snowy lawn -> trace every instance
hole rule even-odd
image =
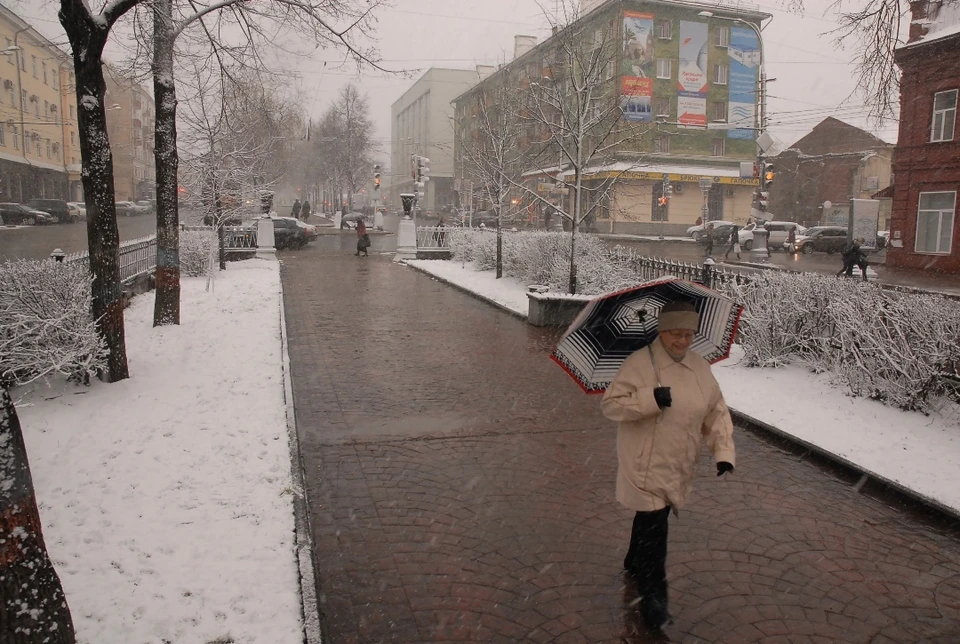
[[[714,371],[730,407],[844,459],[864,470],[894,482],[960,513],[960,410],[950,406],[943,415],[926,416],[917,412],[905,412],[868,399],[851,397],[842,389],[831,384],[829,374],[817,375],[798,365],[766,370],[739,366],[740,348],[735,346],[729,359],[714,366]],[[526,286],[512,279],[495,280],[493,271],[474,272],[471,265],[453,261],[428,261],[408,261],[415,267],[519,312],[527,313]]]
[[[294,526],[280,335],[280,278],[276,261],[252,260],[228,264],[228,270],[217,275],[214,292],[205,292],[205,278],[182,279],[182,326],[152,329],[153,294],[139,295],[125,312],[127,349],[132,378],[110,386],[96,381],[88,388],[59,384],[15,391],[49,552],[63,583],[81,643],[295,643],[302,642],[298,572],[294,548]]]

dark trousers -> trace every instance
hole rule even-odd
[[[637,512],[633,521],[629,548],[624,561],[624,569],[631,573],[636,580],[638,591],[641,596],[650,597],[656,600],[665,607],[667,600],[666,566],[669,506],[661,510],[650,512]]]

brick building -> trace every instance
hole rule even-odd
[[[804,225],[832,224],[842,220],[846,226],[850,198],[868,199],[891,184],[891,163],[894,146],[865,131],[829,116],[807,134],[773,159],[776,170],[776,179],[770,191],[769,211],[775,219],[796,221]],[[831,206],[825,213],[822,205],[829,201]],[[883,220],[879,223],[883,228],[887,222]]]
[[[957,193],[960,188],[960,142],[956,126],[958,94],[960,87],[960,6],[925,0],[911,2],[912,20],[908,42],[896,51],[896,61],[902,72],[899,140],[895,150],[893,168],[895,177],[891,229],[891,246],[886,265],[940,272],[960,273],[960,224],[956,215]]]

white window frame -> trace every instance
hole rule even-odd
[[[957,195],[956,191],[931,191],[927,192],[920,192],[918,200],[918,205],[914,251],[918,254],[937,255],[950,255],[952,251],[953,233],[956,222],[956,215]],[[920,218],[923,213],[937,213],[938,217],[937,227],[938,233],[936,238],[938,245],[942,235],[940,234],[943,229],[945,215],[949,216],[950,224],[949,229],[950,233],[947,237],[947,248],[934,250],[921,250],[920,245],[921,237],[919,233],[920,227]],[[932,209],[926,210],[921,210],[921,203],[925,195],[936,195],[939,194],[951,194],[953,197],[953,206],[951,210]]]
[[[0,123],[0,146],[6,146],[6,123]]]
[[[672,59],[666,58],[657,59],[656,79],[664,79],[668,80],[672,79]],[[665,64],[667,68],[667,75],[661,75],[661,65]]]
[[[669,117],[671,113],[672,107],[671,101],[669,97],[655,97],[655,108],[656,112],[655,116],[661,117],[662,116]],[[661,111],[660,107],[664,105],[666,106],[666,111]]]
[[[712,156],[717,157],[721,157],[725,156],[725,139],[721,137],[722,138],[716,138],[712,140],[712,144],[711,150]],[[719,148],[719,154],[717,153]]]
[[[726,123],[728,119],[728,104],[724,101],[717,101],[713,103],[712,109],[711,120],[714,122]],[[718,108],[722,108],[722,116],[717,117]]]
[[[670,154],[670,134],[660,134],[656,141],[656,149],[657,153],[664,154]]]
[[[957,89],[938,92],[934,94],[931,123],[930,142],[938,142],[953,141],[955,133],[958,93]],[[937,109],[937,98],[941,96],[949,95],[953,94],[953,108]],[[946,136],[947,127],[949,127],[949,136]]]
[[[713,74],[714,78],[713,79],[714,84],[719,85],[727,85],[729,81],[729,65],[721,63],[714,65]]]
[[[720,48],[728,48],[730,39],[730,28],[727,26],[718,26],[715,28],[716,40],[716,46]]]
[[[657,38],[661,40],[671,40],[673,35],[672,28],[672,20],[668,19],[659,19],[656,23]]]

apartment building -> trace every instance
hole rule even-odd
[[[7,8],[0,4],[0,201],[21,202],[34,198],[76,198],[75,188],[79,185],[79,150],[77,143],[76,103],[73,88],[72,61],[68,55]]]
[[[124,76],[108,64],[105,69],[106,87],[105,99],[108,135],[114,162],[114,183],[117,201],[135,201],[155,198],[155,159],[154,155],[155,111],[154,99],[138,81]]]

